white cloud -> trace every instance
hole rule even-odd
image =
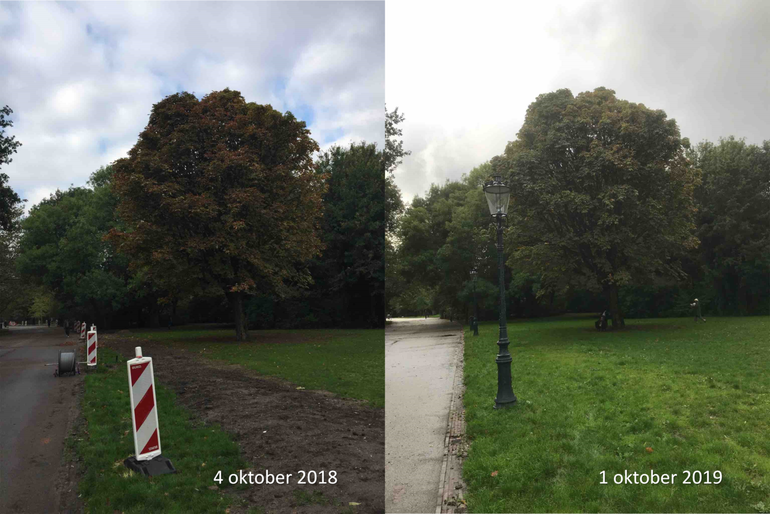
[[[24,199],[27,201],[25,205],[28,211],[31,207],[37,204],[41,201],[47,198],[55,192],[55,189],[44,187],[36,187],[38,188],[31,189]]]
[[[541,94],[567,87],[575,94],[601,86],[616,90],[618,97],[662,110],[677,120],[682,134],[695,142],[733,134],[755,144],[770,138],[770,80],[770,3],[757,0],[717,3],[702,1],[669,2],[662,0],[643,1],[480,2],[457,4],[396,1],[387,2],[386,98],[389,109],[397,108],[407,117],[403,127],[405,148],[413,152],[396,172],[396,180],[406,201],[426,191],[432,183],[442,183],[448,178],[453,180],[503,151],[507,142],[514,139],[523,122],[527,106]]]
[[[94,170],[126,155],[145,126],[153,104],[181,89],[201,95],[227,87],[241,92],[247,101],[272,104],[275,109],[288,110],[307,122],[314,138],[321,144],[330,139],[362,138],[382,144],[384,89],[384,4],[370,2],[146,3],[142,2],[104,3],[0,3],[0,103],[12,106],[14,126],[7,131],[23,143],[11,164],[2,168],[19,194],[39,202],[42,192],[84,184]]]

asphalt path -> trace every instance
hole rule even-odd
[[[415,318],[411,319],[395,319],[385,329],[386,356],[386,394],[385,427],[386,465],[385,471],[386,513],[432,513],[436,511],[438,492],[444,453],[444,441],[446,432],[456,365],[461,356],[461,325],[444,320]]]
[[[75,384],[83,377],[68,375],[57,378],[53,375],[57,365],[59,350],[77,348],[80,361],[84,352],[76,342],[78,337],[72,334],[68,340],[62,328],[26,327],[10,327],[10,334],[0,334],[0,513],[39,513],[59,511],[59,497],[56,486],[60,470],[64,440],[67,435],[69,414],[76,405]]]

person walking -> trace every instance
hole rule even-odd
[[[69,337],[70,325],[69,319],[65,319],[64,322],[64,327],[66,336]]]
[[[701,308],[699,302],[699,301],[696,297],[691,305],[695,312],[694,319],[694,321],[697,323],[698,320],[705,322],[707,321],[702,317]]]

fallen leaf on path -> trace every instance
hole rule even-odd
[[[352,506],[357,506],[361,504],[357,502],[356,502],[349,502],[349,505]]]

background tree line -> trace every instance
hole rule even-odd
[[[505,234],[507,303],[510,316],[532,317],[568,312],[599,312],[610,307],[614,316],[613,324],[623,324],[623,317],[688,316],[692,299],[698,297],[706,313],[722,315],[769,314],[770,303],[770,142],[752,146],[732,137],[691,146],[664,112],[615,98],[613,90],[600,89],[575,96],[567,89],[541,95],[530,105],[522,129],[501,155],[471,170],[459,180],[432,186],[424,196],[417,196],[398,219],[386,267],[387,308],[390,315],[413,315],[431,312],[465,320],[471,315],[475,287],[481,320],[497,318],[497,269],[494,232],[481,185],[497,173],[512,186],[511,205]],[[479,271],[475,285],[469,273],[474,267]]]
[[[149,122],[129,156],[93,172],[87,186],[58,191],[32,208],[24,219],[16,205],[13,244],[3,245],[4,270],[24,287],[1,293],[0,316],[18,319],[28,317],[68,317],[92,320],[106,328],[205,322],[235,322],[238,339],[246,338],[248,328],[384,327],[385,172],[388,150],[366,142],[356,142],[321,153],[303,122],[266,106],[246,102],[238,92],[223,90],[199,99],[187,93],[171,95],[154,106]]]

